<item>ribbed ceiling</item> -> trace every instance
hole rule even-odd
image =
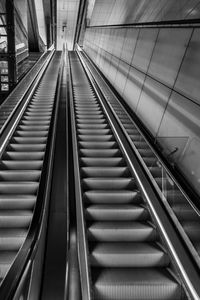
[[[76,27],[78,13],[79,5],[80,0],[58,0],[57,3],[57,49],[62,51],[63,47],[63,43],[67,43],[67,47],[69,51],[73,49],[73,44]]]
[[[135,0],[96,0],[91,20],[90,25],[104,25],[127,24],[145,22],[169,21],[173,20],[194,19],[200,18],[200,0]]]

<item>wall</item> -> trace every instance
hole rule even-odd
[[[84,41],[84,49],[133,110],[140,118],[158,141],[163,145],[165,153],[169,153],[178,147],[178,152],[174,155],[174,159],[189,180],[200,193],[200,85],[199,81],[200,75],[200,28],[139,28],[115,28],[111,27],[99,28],[91,27],[86,30]]]

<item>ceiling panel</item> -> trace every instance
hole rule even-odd
[[[96,0],[92,15],[90,22],[90,26],[99,25],[104,25],[127,24],[143,22],[151,22],[188,19],[195,18],[193,19],[199,18],[200,14],[200,0],[139,0],[141,1],[135,0]]]
[[[58,0],[57,3],[57,47],[58,51],[63,49],[63,43],[66,43],[67,45],[68,50],[72,50],[73,48],[73,44],[76,27],[79,5],[80,0]]]

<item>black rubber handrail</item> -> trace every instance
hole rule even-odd
[[[88,264],[88,246],[86,240],[86,236],[84,216],[83,207],[82,194],[82,190],[80,178],[80,171],[79,166],[77,141],[76,130],[75,120],[74,107],[73,99],[72,84],[72,75],[71,68],[72,60],[69,60],[70,72],[69,78],[70,86],[70,108],[71,128],[72,138],[73,160],[74,172],[75,182],[74,189],[75,193],[76,209],[77,225],[76,223],[77,229],[77,234],[78,246],[77,244],[79,262],[80,276],[82,296],[82,300],[92,300],[91,292],[90,283],[90,278]]]
[[[32,220],[27,236],[11,267],[5,277],[1,284],[0,289],[0,299],[5,300],[12,300],[18,287],[19,282],[25,271],[28,264],[33,260],[36,253],[40,235],[41,229],[43,225],[43,217],[45,213],[46,203],[45,198],[47,190],[50,188],[50,183],[51,179],[49,178],[52,167],[53,162],[53,156],[55,136],[56,120],[57,113],[58,107],[58,98],[61,81],[62,69],[60,66],[56,90],[57,99],[54,103],[47,142],[43,165],[41,177],[38,190],[37,199]]]

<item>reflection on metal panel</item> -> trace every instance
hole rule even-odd
[[[154,80],[150,78],[147,78],[144,84],[144,87],[138,104],[137,111],[138,116],[144,121],[147,127],[151,131],[154,136],[157,132],[166,107],[167,102],[170,95],[170,89],[166,87]]]
[[[173,92],[167,107],[166,112],[162,121],[159,132],[159,136],[175,136],[179,137],[183,136],[183,137],[187,136],[191,137],[195,136],[200,137],[200,107],[186,98],[175,92]]]
[[[77,20],[79,5],[80,0],[70,0],[65,1],[61,0],[58,0],[57,3],[57,49],[62,51],[63,47],[63,43],[67,43],[67,48],[72,51]]]
[[[162,148],[164,156],[169,158],[171,162],[176,163],[178,163],[179,160],[188,142],[189,137],[161,137],[157,138],[157,141]]]
[[[141,71],[146,72],[148,68],[152,54],[152,53],[155,43],[158,33],[158,29],[144,29],[140,31],[137,42],[136,47],[132,61],[132,66],[134,66],[141,70]]]
[[[198,103],[200,104],[200,81],[199,83],[200,74],[200,29],[195,29],[191,40],[188,48],[186,54],[184,61],[179,74],[175,87],[178,91],[182,93],[186,96],[194,100]]]
[[[45,45],[47,44],[46,30],[45,23],[44,9],[43,5],[43,1],[41,0],[35,0],[36,16],[37,14],[38,27],[40,36],[42,39]]]
[[[200,164],[198,163],[200,160],[200,150],[199,152],[200,146],[200,140],[195,138],[193,138],[186,149],[182,158],[179,163],[180,163],[180,167],[184,173],[186,177],[192,184],[196,189],[199,193],[200,189]]]
[[[105,25],[124,24],[128,24],[140,22],[146,22],[167,21],[172,20],[195,19],[199,17],[200,11],[200,0],[147,0],[106,0],[96,0],[91,20],[89,25]]]
[[[166,27],[165,29],[161,29],[159,33],[157,42],[155,47],[151,61],[148,72],[150,74],[160,81],[170,86],[173,86],[184,54],[190,37],[193,29],[181,28],[177,29],[177,28],[170,29]]]
[[[110,67],[109,71],[108,76],[111,82],[114,83],[115,81],[116,76],[119,63],[119,59],[113,56],[112,57],[110,63]]]
[[[125,36],[122,50],[121,55],[121,59],[125,61],[129,64],[131,63],[132,58],[135,48],[139,32],[139,29],[132,28],[128,28],[130,29],[127,29],[126,36]]]
[[[122,61],[119,62],[118,70],[115,81],[115,85],[117,90],[121,95],[122,93],[123,92],[127,77],[128,73],[127,72],[128,65]]]
[[[121,55],[122,49],[123,46],[126,33],[126,29],[120,28],[117,30],[116,31],[116,39],[114,40],[114,44],[113,55],[117,56],[118,57],[122,56]]]
[[[140,72],[135,69],[131,67],[129,73],[124,90],[123,97],[125,100],[133,110],[134,112],[138,103],[138,102],[142,87],[144,82],[145,76],[142,72]]]

